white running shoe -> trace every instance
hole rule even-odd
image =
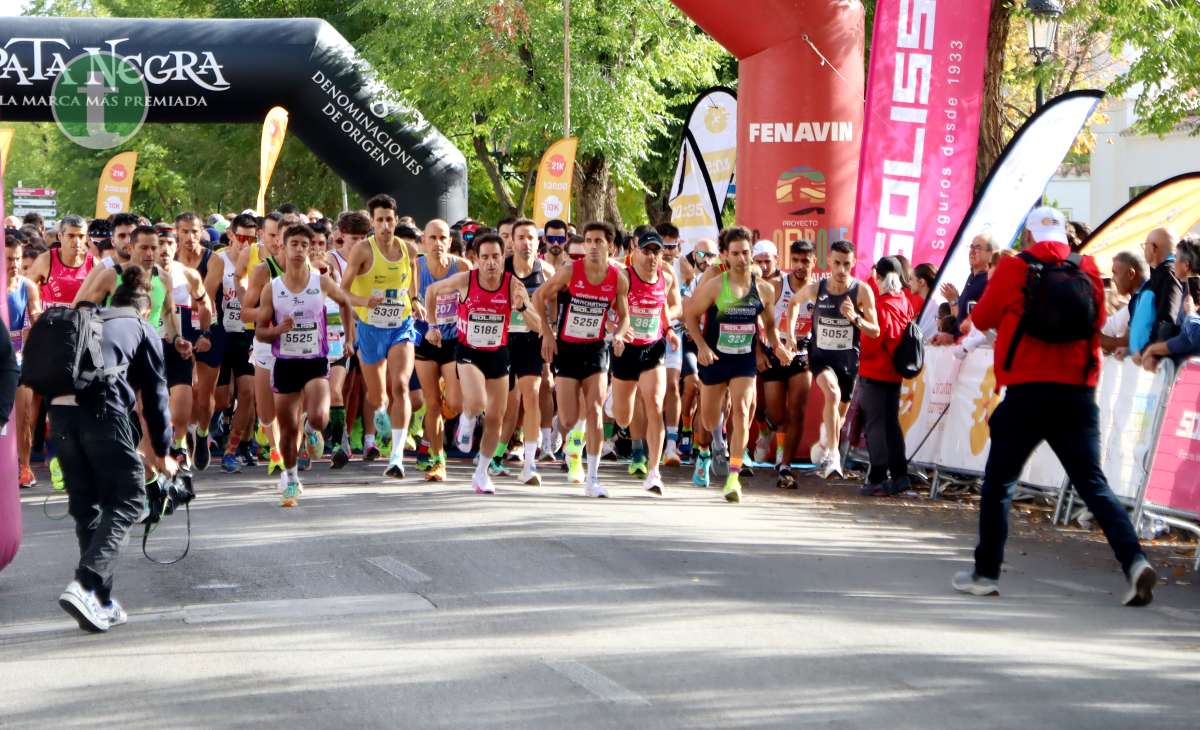
[[[590,480],[585,487],[585,496],[591,498],[608,498],[608,492],[606,488],[601,485],[597,479],[595,480]]]
[[[615,453],[615,435],[613,438],[607,439],[603,442],[600,456],[603,458]]]
[[[485,474],[482,481],[476,480],[473,483],[474,491],[479,494],[487,494],[491,495],[496,493],[496,489],[490,477]]]
[[[541,479],[540,475],[532,463],[526,463],[522,471],[518,480],[523,484],[533,486],[541,486]]]
[[[664,449],[662,460],[663,466],[680,466],[681,460],[677,447],[676,442],[672,440],[668,440]]]
[[[463,453],[470,452],[473,441],[476,418],[470,417],[464,415],[459,418],[455,436],[455,445],[458,450]]]
[[[663,481],[657,470],[652,470],[645,479],[642,486],[647,491],[656,495],[662,495],[664,486]]]
[[[771,448],[774,435],[769,432],[764,431],[757,440],[753,454],[753,458],[756,463],[766,463],[771,454]]]
[[[844,478],[844,474],[839,456],[835,453],[826,454],[826,459],[822,462],[822,476],[826,479],[831,479],[835,473],[840,478]]]

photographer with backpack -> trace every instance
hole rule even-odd
[[[1101,278],[1092,258],[1070,253],[1063,214],[1051,207],[1038,207],[1027,216],[1023,253],[1000,261],[994,276],[971,314],[974,326],[982,330],[997,329],[994,370],[997,390],[1006,386],[1004,398],[989,419],[991,446],[985,469],[980,506],[980,528],[974,568],[954,575],[953,586],[958,591],[975,595],[996,595],[1007,534],[1007,514],[1017,481],[1029,457],[1042,441],[1046,441],[1061,462],[1071,482],[1100,525],[1130,584],[1123,598],[1124,605],[1141,606],[1150,603],[1157,576],[1143,552],[1126,510],[1110,489],[1100,463],[1099,413],[1094,394],[1100,371],[1100,331],[1105,319],[1105,299]]]
[[[161,339],[146,320],[152,306],[150,273],[137,265],[124,268],[107,310],[100,314],[86,302],[58,317],[44,316],[31,332],[22,379],[50,400],[51,433],[65,478],[70,514],[74,517],[81,556],[72,581],[58,599],[61,607],[74,617],[82,629],[99,633],[126,622],[126,613],[111,595],[116,560],[133,526],[142,518],[147,498],[143,461],[138,449],[141,428],[135,411],[139,393],[158,471],[173,477],[179,467],[167,453],[170,437],[167,388]],[[48,362],[33,362],[40,357]]]

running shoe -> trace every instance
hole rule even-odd
[[[283,508],[292,508],[298,506],[300,494],[300,485],[298,480],[289,480],[283,492],[280,505]]]
[[[373,419],[376,433],[381,437],[386,435],[390,435],[392,427],[390,416],[386,408],[381,408],[375,412]]]
[[[474,491],[478,494],[495,494],[496,490],[489,476],[485,474],[482,480],[473,480],[473,485]]]
[[[405,479],[405,472],[402,460],[402,454],[389,460],[389,464],[385,471],[385,476],[397,479]]]
[[[796,489],[797,485],[796,480],[789,466],[780,466],[777,472],[777,480],[776,487],[782,489]]]
[[[49,469],[51,480],[52,488],[57,491],[63,491],[65,488],[65,480],[58,457],[56,456],[49,461]]]
[[[723,447],[719,447],[714,443],[711,454],[712,466],[713,473],[720,478],[726,478],[729,474],[729,465],[728,456]]]
[[[692,480],[694,485],[698,487],[705,488],[709,487],[710,483],[711,455],[706,455],[697,451],[695,467]]]
[[[693,435],[691,429],[683,429],[680,433],[679,444],[678,449],[681,459],[687,459],[692,455],[693,447]]]
[[[310,459],[314,461],[322,458],[325,450],[325,443],[323,434],[319,431],[315,430],[310,430],[307,435],[307,446]]]
[[[659,495],[663,493],[664,486],[663,481],[656,469],[647,476],[643,484],[643,488],[652,494]]]
[[[300,471],[309,471],[311,468],[312,462],[310,454],[306,443],[302,443],[297,458],[297,466]]]
[[[970,570],[957,572],[952,580],[952,586],[957,592],[978,596],[990,596],[999,595],[999,586],[997,580],[979,576]]]
[[[26,489],[31,488],[37,484],[37,480],[30,467],[26,465],[20,467],[19,480],[19,487],[22,489]]]
[[[447,469],[445,461],[441,458],[437,458],[432,461],[425,474],[425,480],[432,482],[441,482],[446,480],[447,476]]]
[[[581,431],[571,431],[568,435],[564,443],[563,448],[564,452],[569,456],[573,455],[578,456],[584,451],[585,443],[585,434]]]
[[[488,475],[492,477],[510,477],[511,473],[502,460],[494,456],[489,462],[487,469]]]
[[[227,453],[223,455],[221,462],[221,469],[226,473],[241,473],[241,466],[237,457],[233,454]]]
[[[195,444],[192,451],[192,460],[195,470],[200,471],[205,471],[209,466],[211,459],[211,452],[209,440],[207,436],[200,436],[197,434],[195,438]]]
[[[460,415],[455,435],[454,443],[459,452],[464,453],[469,453],[473,444],[474,434],[476,419]]]
[[[840,459],[837,454],[827,453],[821,465],[822,478],[831,479],[835,474],[840,478],[844,478],[844,474],[841,466]]]
[[[617,458],[616,453],[616,437],[614,436],[603,442],[600,455],[602,459],[606,459],[610,457],[615,460]]]
[[[771,448],[773,440],[773,434],[764,430],[757,440],[754,449],[753,455],[755,463],[763,463],[767,461],[771,454]]]
[[[81,629],[94,633],[105,632],[111,627],[108,619],[93,591],[88,591],[77,581],[72,581],[60,596],[58,600],[60,606],[76,620]]]
[[[566,462],[568,469],[568,483],[575,484],[584,484],[586,475],[583,461],[580,455],[576,454],[567,456]]]
[[[585,496],[591,498],[608,498],[609,494],[606,488],[600,484],[598,479],[590,479],[585,488]]]
[[[752,478],[754,475],[754,471],[749,462],[750,462],[746,455],[743,455],[743,463],[739,471],[739,476],[743,478]]]
[[[258,466],[258,459],[254,453],[255,449],[248,443],[244,442],[239,446],[238,455],[239,459],[243,467],[252,468]]]
[[[380,450],[377,446],[373,445],[364,449],[363,456],[363,462],[373,462],[379,459],[382,455]]]
[[[1153,601],[1153,589],[1157,584],[1158,577],[1156,572],[1144,556],[1140,555],[1130,567],[1128,574],[1129,588],[1122,600],[1123,605],[1137,607],[1148,605]]]
[[[331,469],[341,469],[345,467],[350,460],[349,454],[344,449],[339,447],[334,452],[331,458]]]
[[[284,466],[282,458],[280,454],[276,449],[270,452],[267,469],[269,475],[273,474],[276,470],[280,471],[284,471]]]
[[[415,459],[415,466],[418,471],[426,472],[433,468],[437,460],[427,451],[421,451],[419,449]]]
[[[681,465],[681,457],[676,444],[675,440],[668,440],[663,454],[662,463],[665,466],[674,466],[676,467]]]
[[[523,484],[531,486],[541,486],[541,480],[540,475],[533,463],[528,463],[524,465],[518,480]]]
[[[108,620],[110,628],[125,624],[128,620],[127,614],[121,605],[115,600],[111,600],[107,605],[101,606],[101,610]]]
[[[741,488],[739,474],[730,473],[727,477],[723,492],[724,499],[731,503],[740,503],[741,499]]]
[[[632,459],[628,467],[628,473],[632,476],[639,477],[644,477],[648,475],[649,469],[647,457],[642,453]]]

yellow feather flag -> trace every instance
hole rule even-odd
[[[13,128],[0,128],[0,173],[2,173],[6,165],[9,150],[15,131]]]
[[[553,219],[569,220],[572,182],[578,139],[574,137],[567,137],[557,141],[547,149],[539,163],[534,200],[533,218],[539,228],[544,229],[546,222]]]
[[[288,122],[288,113],[283,107],[273,107],[268,113],[264,122],[261,140],[260,173],[260,187],[258,195],[256,208],[258,215],[265,215],[266,196],[270,180],[285,139]]]
[[[101,174],[98,185],[95,217],[99,219],[108,217],[115,214],[129,211],[131,206],[131,194],[138,156],[137,152],[130,151],[117,154],[107,162]]]

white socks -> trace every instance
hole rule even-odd
[[[600,454],[595,454],[587,453],[587,472],[589,481],[598,481],[598,471],[601,459]]]
[[[537,442],[524,441],[524,462],[526,466],[532,466],[536,460]]]

